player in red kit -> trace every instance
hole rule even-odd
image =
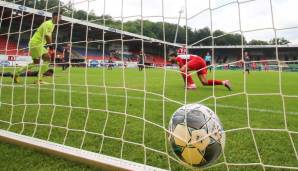
[[[189,71],[196,71],[197,74],[203,86],[223,85],[230,90],[231,90],[230,80],[223,80],[225,81],[219,80],[207,80],[206,76],[207,74],[207,68],[206,63],[202,57],[195,55],[179,55],[178,56],[176,52],[172,52],[168,55],[170,55],[170,61],[179,65],[180,71],[185,83],[186,83],[187,89],[196,89],[196,86],[190,74],[189,75]]]

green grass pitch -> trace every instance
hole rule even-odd
[[[181,76],[176,71],[159,69],[146,69],[145,72],[140,72],[136,69],[119,69],[109,70],[90,68],[72,68],[68,71],[62,73],[61,68],[56,68],[54,78],[45,78],[48,83],[56,83],[38,86],[33,84],[34,78],[21,79],[21,84],[13,84],[11,78],[1,78],[1,84],[0,129],[7,130],[83,149],[133,161],[150,165],[167,169],[169,161],[172,170],[188,170],[174,160],[168,160],[167,155],[155,151],[166,152],[167,147],[170,152],[163,128],[167,128],[172,113],[184,103],[200,102],[208,106],[216,112],[221,120],[226,131],[225,157],[221,156],[217,163],[223,163],[206,170],[263,170],[262,162],[267,170],[277,170],[268,165],[278,166],[298,167],[298,162],[294,149],[298,149],[298,94],[297,87],[298,74],[287,72],[261,72],[255,71],[248,75],[244,86],[244,74],[240,71],[215,71],[215,79],[229,79],[233,86],[233,91],[229,91],[223,86],[214,87],[202,87],[195,75],[193,77],[198,87],[197,90],[185,92]],[[96,170],[94,168],[1,142],[0,147],[0,167],[9,170]],[[245,166],[226,165],[225,162],[231,164],[250,164]],[[6,68],[2,71],[8,71],[12,69]],[[212,74],[207,75],[211,78]]]

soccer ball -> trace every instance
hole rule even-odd
[[[195,167],[205,167],[212,164],[220,155],[224,147],[225,141],[225,134],[221,123],[218,117],[212,110],[205,106],[200,104],[190,104],[183,106],[176,110],[171,119],[169,125],[169,134],[168,138],[174,153],[181,160],[186,163]]]

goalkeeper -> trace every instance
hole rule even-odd
[[[47,44],[50,49],[54,48],[52,44],[52,34],[56,25],[58,24],[61,19],[61,17],[58,12],[54,12],[52,15],[52,19],[46,21],[42,23],[32,37],[29,42],[29,51],[31,55],[33,60],[33,64],[29,64],[28,66],[21,68],[18,70],[13,78],[15,83],[19,83],[19,75],[28,69],[29,70],[33,70],[34,67],[37,67],[38,73],[38,79],[36,83],[39,84],[43,84],[42,77],[42,73],[43,73],[48,70],[48,62],[44,62],[50,60],[47,49],[45,47]],[[42,65],[40,64],[43,59],[44,63]]]

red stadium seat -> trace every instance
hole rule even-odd
[[[7,42],[7,37],[5,36],[0,36],[0,54],[13,55],[27,55],[26,50],[24,50],[20,48],[19,49],[21,50],[18,50],[18,46],[16,42],[10,41]]]

